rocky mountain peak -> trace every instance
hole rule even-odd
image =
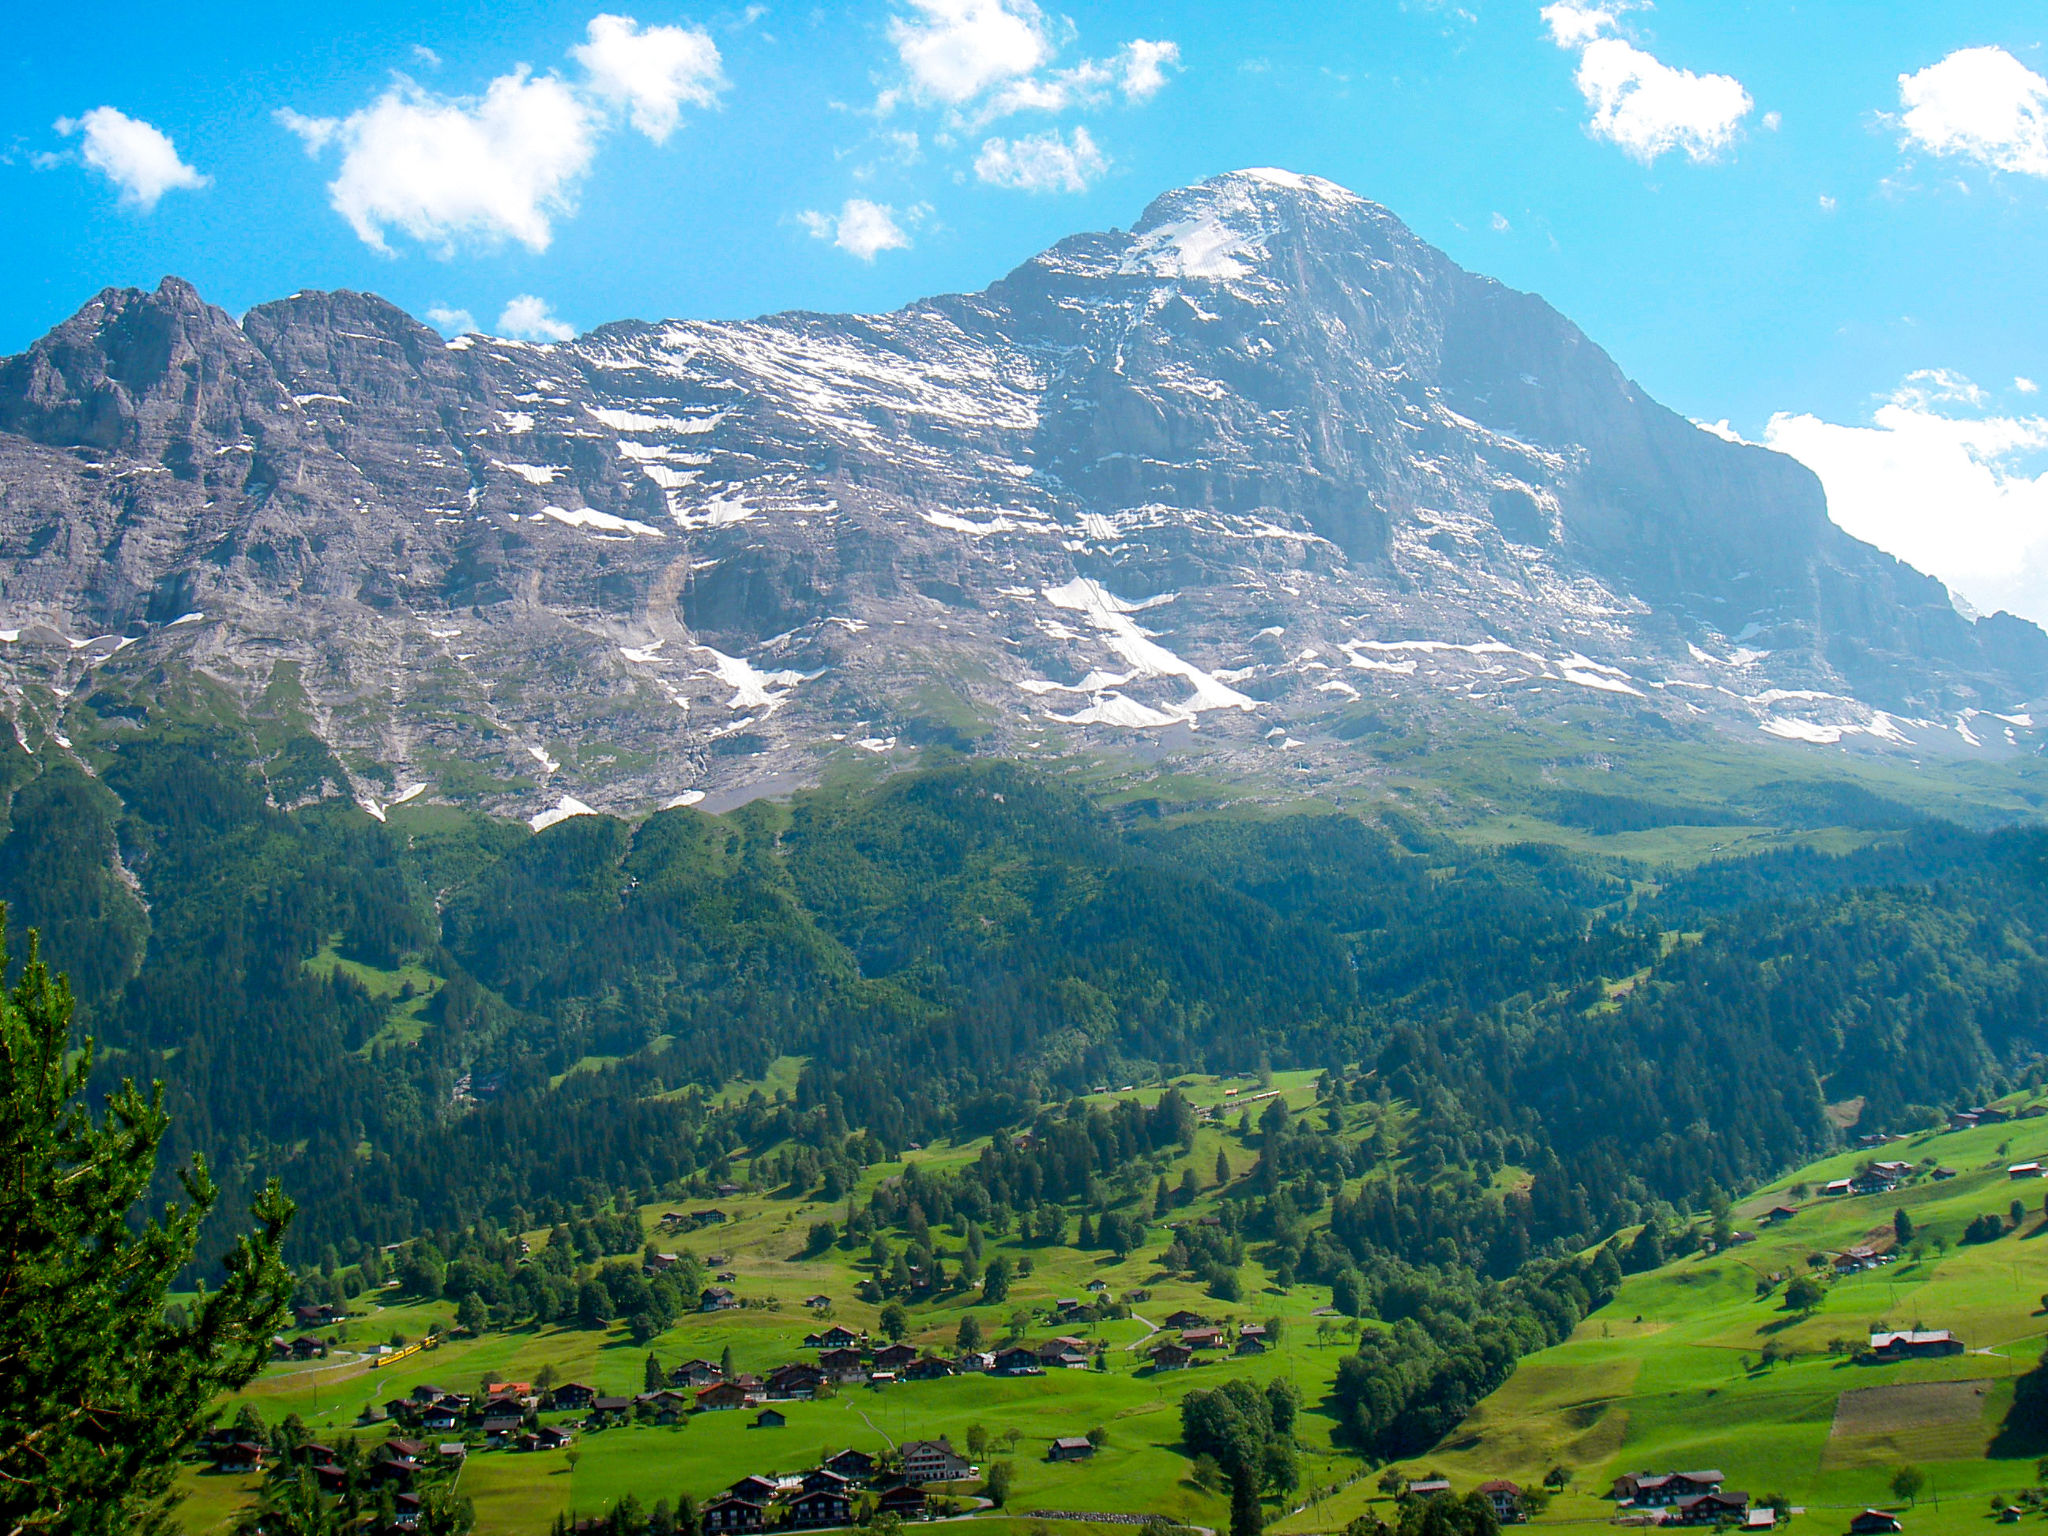
[[[108,288],[27,352],[0,364],[0,429],[43,443],[161,457],[174,473],[192,474],[204,439],[234,438],[281,407],[284,398],[276,379],[229,315],[204,301],[186,280],[166,276],[154,292]]]
[[[1839,532],[1803,466],[1702,431],[1645,396],[1591,339],[1540,299],[1463,271],[1376,204],[1321,179],[1263,168],[1162,194],[1129,229],[1072,236],[979,293],[929,299],[892,314],[610,324],[561,347],[436,334],[373,294],[303,293],[251,310],[240,327],[181,283],[105,294],[0,371],[0,634],[123,635],[120,652],[0,641],[0,685],[19,708],[131,667],[190,671],[253,699],[284,664],[369,804],[406,784],[550,816],[568,802],[627,809],[808,778],[832,757],[929,740],[1010,753],[1199,744],[1234,770],[1307,784],[1355,776],[1354,723],[1393,698],[1406,718],[1455,709],[1512,717],[1602,706],[1678,728],[1918,750],[2018,750],[2048,679],[2048,638],[2019,620],[1958,617],[1939,584]]]

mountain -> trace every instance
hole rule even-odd
[[[2048,694],[2048,636],[2010,615],[1966,620],[1940,584],[1839,530],[1812,475],[1790,459],[1704,431],[1647,398],[1590,339],[1539,299],[1463,271],[1380,207],[1316,177],[1253,169],[1161,195],[1130,230],[1072,236],[978,294],[932,298],[891,314],[610,324],[562,346],[438,335],[374,295],[302,292],[232,318],[173,277],[152,293],[109,289],[0,372],[0,687],[30,744],[198,696],[234,709],[283,700],[332,751],[302,793],[356,798],[376,813],[408,794],[539,816],[734,799],[821,775],[832,760],[933,742],[1017,755],[1190,748],[1237,772],[1336,782],[1367,771],[1356,738],[1385,713],[1516,721],[1581,710],[1658,730],[1953,753],[2032,750],[2032,703]]]

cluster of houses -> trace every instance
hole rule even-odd
[[[891,1514],[902,1520],[925,1519],[932,1513],[928,1485],[962,1481],[974,1477],[979,1470],[955,1451],[944,1439],[907,1441],[900,1448],[900,1471],[886,1472],[876,1458],[855,1448],[841,1451],[810,1470],[797,1475],[747,1475],[701,1511],[705,1536],[728,1536],[765,1531],[771,1523],[789,1529],[819,1529],[853,1524],[856,1500],[863,1490],[874,1490],[876,1514]]]
[[[288,1340],[280,1335],[271,1340],[272,1360],[306,1360],[326,1357],[328,1345],[311,1331],[336,1326],[349,1317],[345,1307],[329,1304],[297,1304],[291,1308],[295,1326],[302,1331],[299,1336]]]
[[[417,1385],[408,1397],[391,1399],[382,1406],[389,1421],[415,1430],[441,1434],[476,1432],[488,1447],[535,1451],[561,1449],[571,1442],[570,1432],[557,1426],[539,1426],[535,1417],[541,1411],[587,1410],[608,1405],[626,1413],[633,1407],[633,1399],[602,1399],[587,1387],[572,1382],[542,1393],[526,1382],[492,1382],[480,1398],[428,1384]]]
[[[1498,1523],[1504,1525],[1524,1522],[1528,1518],[1522,1489],[1517,1483],[1503,1479],[1494,1479],[1480,1484],[1475,1492],[1487,1500]],[[1453,1491],[1450,1481],[1444,1478],[1427,1478],[1409,1481],[1403,1489],[1403,1498],[1422,1499],[1449,1497]]]
[[[1895,1160],[1880,1160],[1871,1162],[1854,1175],[1830,1181],[1822,1186],[1820,1193],[1827,1197],[1888,1193],[1907,1181],[1914,1171],[1912,1163]]]
[[[459,1466],[467,1454],[467,1447],[459,1442],[431,1446],[418,1440],[395,1436],[377,1445],[367,1458],[364,1471],[372,1487],[393,1488],[395,1513],[390,1529],[402,1532],[417,1529],[422,1515],[422,1499],[415,1486],[422,1475],[435,1466]],[[244,1475],[263,1471],[277,1459],[267,1446],[227,1433],[202,1441],[202,1448],[219,1474]],[[338,1494],[344,1491],[348,1475],[335,1446],[307,1440],[285,1453],[284,1459],[309,1470],[323,1493]]]
[[[1271,1346],[1267,1327],[1261,1324],[1245,1322],[1233,1331],[1213,1324],[1199,1314],[1183,1310],[1170,1315],[1163,1321],[1163,1329],[1176,1331],[1179,1338],[1160,1343],[1150,1351],[1148,1357],[1155,1372],[1188,1368],[1197,1363],[1200,1353],[1229,1351],[1238,1356],[1264,1354]]]
[[[1769,1507],[1753,1509],[1747,1492],[1724,1490],[1724,1475],[1719,1469],[1626,1474],[1614,1480],[1610,1496],[1634,1518],[1630,1523],[1666,1525],[1739,1525],[1746,1529],[1770,1529],[1775,1523],[1775,1512]]]

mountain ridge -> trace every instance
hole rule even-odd
[[[338,766],[327,788],[373,808],[413,788],[540,816],[592,805],[624,810],[814,779],[835,756],[901,752],[913,739],[1020,755],[1200,747],[1235,772],[1350,783],[1372,773],[1344,732],[1376,703],[1520,717],[1591,708],[1675,727],[1924,753],[2031,752],[2033,701],[2048,691],[2048,636],[2010,615],[1965,620],[1940,584],[1839,530],[1810,471],[1764,448],[1725,442],[1651,401],[1592,340],[1540,299],[1463,271],[1381,207],[1320,179],[1260,169],[1162,193],[1129,230],[1072,235],[975,294],[937,296],[883,315],[612,323],[559,346],[436,334],[374,294],[301,292],[230,318],[177,278],[150,294],[110,288],[0,371],[0,628],[0,684],[28,736],[62,738],[67,711],[105,692],[133,699],[166,670],[259,698],[286,668]]]

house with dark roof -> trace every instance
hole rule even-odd
[[[1056,1437],[1051,1443],[1046,1460],[1053,1462],[1080,1461],[1091,1459],[1096,1449],[1093,1443],[1084,1436]]]
[[[788,1504],[788,1525],[794,1529],[815,1529],[852,1524],[852,1501],[844,1490],[819,1489],[801,1494]]]
[[[761,1532],[765,1526],[766,1509],[764,1504],[731,1496],[710,1503],[702,1512],[703,1527],[706,1532],[722,1536],[743,1532]]]
[[[1718,1524],[1724,1522],[1740,1522],[1747,1518],[1749,1499],[1747,1493],[1717,1491],[1684,1496],[1674,1501],[1666,1517],[1684,1525]]]
[[[878,1513],[894,1515],[901,1520],[923,1520],[929,1515],[929,1501],[923,1489],[915,1484],[908,1484],[883,1492],[878,1502]]]
[[[1044,1368],[1036,1351],[1024,1346],[1015,1346],[996,1352],[990,1373],[1001,1376],[1022,1376],[1043,1374]]]
[[[825,1468],[854,1483],[862,1482],[874,1474],[877,1464],[876,1459],[868,1453],[854,1448],[849,1448],[829,1457],[824,1464]]]

